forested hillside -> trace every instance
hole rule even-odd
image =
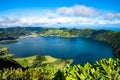
[[[55,36],[62,37],[73,38],[78,37],[83,38],[87,38],[96,40],[104,42],[111,45],[113,48],[114,50],[113,54],[114,52],[114,56],[120,58],[120,32],[116,32],[107,30],[99,30],[85,29],[47,29],[49,30],[43,31],[38,35],[41,36]]]
[[[72,28],[74,29],[59,28],[60,29],[56,28],[49,28],[33,27],[17,27],[13,28],[0,28],[0,40],[16,39],[20,37],[21,36],[25,35],[29,35],[33,33],[38,35],[39,36],[55,36],[69,38],[76,38],[74,37],[87,38],[92,39],[104,42],[109,44],[113,47],[114,51],[114,53],[113,51],[115,57],[120,58],[120,32],[116,32],[107,30],[101,30],[85,29],[78,29]],[[15,42],[17,41],[12,41]],[[9,41],[8,43],[10,43]]]
[[[29,35],[33,32],[36,33],[41,32],[42,28],[40,27],[13,27],[9,28],[0,28],[0,40],[11,40],[16,39],[23,35]]]

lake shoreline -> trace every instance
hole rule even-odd
[[[10,53],[14,53],[16,58],[29,57],[29,56],[38,55],[43,55],[41,56],[49,55],[56,58],[67,59],[65,60],[70,59],[78,59],[77,62],[77,63],[73,61],[73,64],[80,64],[80,62],[82,66],[87,61],[89,61],[93,63],[93,62],[97,60],[95,59],[99,60],[102,58],[102,55],[105,56],[107,55],[108,57],[106,57],[107,59],[111,54],[112,56],[112,51],[113,51],[111,47],[111,46],[108,45],[98,41],[90,39],[86,39],[78,37],[79,38],[69,38],[53,37],[39,37],[35,38],[26,38],[18,39],[18,42],[16,43],[13,44],[15,45],[9,44],[8,47],[12,47],[10,49]],[[86,59],[86,56],[89,56],[90,58]],[[91,59],[92,57],[94,61],[91,61],[90,57]],[[98,56],[98,59],[96,57],[94,56]],[[81,60],[83,60],[82,64],[81,61]],[[100,51],[100,52],[98,51],[99,49]],[[98,55],[100,54],[101,56]],[[6,44],[5,46],[7,46]],[[88,48],[88,52],[87,50]],[[94,50],[95,48],[95,52]],[[107,50],[107,54],[106,52]],[[83,57],[84,59],[82,59]],[[102,50],[103,49],[105,50]],[[28,53],[30,54],[27,54]],[[85,59],[85,62],[84,61]]]
[[[42,31],[42,29],[40,33],[30,32],[28,35],[28,33],[18,37],[19,38],[9,38],[9,36],[6,40],[10,39],[15,40],[23,38],[28,38],[33,37],[31,38],[46,37],[55,37],[53,36],[57,37],[55,36],[62,38],[82,38],[86,39],[95,40],[101,42],[105,44],[107,44],[111,46],[112,46],[113,50],[113,54],[116,58],[120,58],[120,50],[119,48],[120,44],[119,44],[120,42],[118,36],[119,38],[119,32],[116,32],[108,30],[102,30],[86,29],[48,29],[50,28],[47,29]],[[7,42],[2,43],[5,44],[7,44]],[[113,38],[110,37],[114,36],[113,37]],[[115,40],[116,39],[118,40]]]

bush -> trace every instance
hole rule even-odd
[[[96,61],[96,63],[92,65],[88,63],[86,63],[83,67],[79,65],[69,66],[62,69],[58,69],[58,70],[51,68],[38,68],[40,67],[32,68],[28,68],[28,69],[24,71],[20,68],[16,69],[18,70],[12,69],[5,69],[4,71],[0,71],[0,80],[4,79],[7,80],[120,80],[120,60],[118,59],[113,60],[113,59],[110,58],[109,60],[103,59],[99,61]]]

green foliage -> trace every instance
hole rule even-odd
[[[55,73],[55,78],[54,76],[53,80],[65,80],[65,77],[63,71],[59,70]]]
[[[114,60],[110,58],[109,60],[103,59],[99,61],[98,61],[93,65],[92,65],[88,63],[85,64],[84,67],[83,67],[79,65],[74,65],[73,67],[69,66],[70,67],[65,68],[63,72],[64,72],[64,76],[66,80],[99,80],[97,79],[102,80],[119,80],[120,78],[120,60],[118,59]]]
[[[14,70],[16,69],[7,69],[2,72],[1,70],[0,73],[0,80],[4,80],[2,79],[7,80],[50,80],[55,77],[54,76],[54,75],[56,71],[54,70],[46,69],[42,68],[44,69],[40,68],[30,68],[27,70],[23,71],[23,70],[19,68],[20,69]]]
[[[0,47],[0,56],[3,55],[4,55],[8,54],[9,50],[8,48],[4,47]]]
[[[9,53],[9,49],[6,47],[0,47],[0,58],[9,58],[14,57],[12,56],[14,55]]]
[[[33,68],[28,68],[28,69],[24,71],[21,69],[20,68],[16,69],[17,70],[10,68],[12,69],[5,69],[4,71],[0,71],[0,80],[4,79],[7,80],[120,80],[120,60],[118,59],[113,60],[113,59],[110,58],[109,60],[103,59],[99,61],[96,61],[96,63],[92,65],[88,63],[86,63],[83,67],[79,65],[69,66],[66,67],[61,69],[47,68],[48,67],[44,68],[45,67],[41,68],[39,67]]]

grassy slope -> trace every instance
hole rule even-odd
[[[36,55],[34,56],[22,58],[14,58],[15,62],[16,61],[24,67],[28,67],[26,66],[31,67],[48,67],[57,68],[61,68],[71,64],[72,62],[72,60],[65,60],[54,58],[50,56],[40,56]]]

